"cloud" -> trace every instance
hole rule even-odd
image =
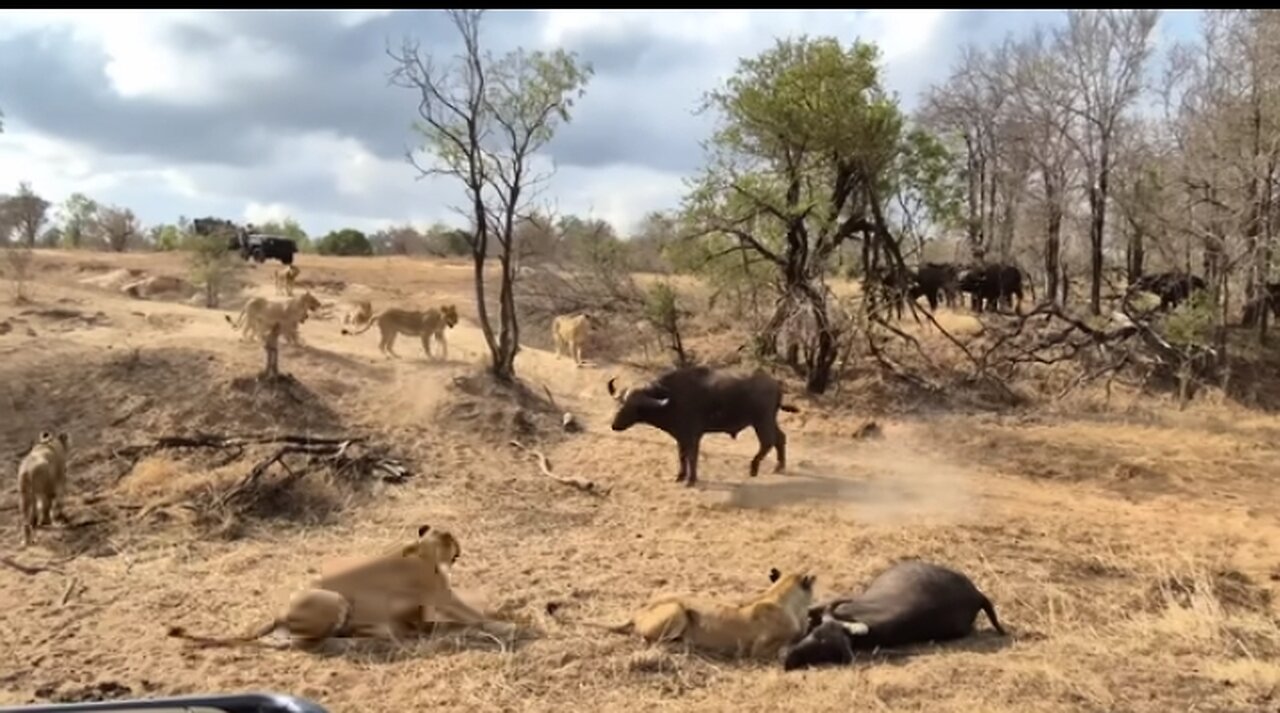
[[[22,179],[56,203],[73,191],[132,208],[147,223],[175,221],[178,216],[220,215],[258,221],[295,216],[312,235],[347,226],[370,229],[394,223],[460,220],[449,208],[462,198],[460,187],[446,180],[420,180],[403,155],[416,140],[410,128],[417,106],[413,92],[387,84],[392,64],[385,51],[411,35],[437,55],[452,56],[459,47],[456,30],[442,12],[369,10],[354,12],[0,12],[0,109],[5,113],[5,133],[0,134],[0,190],[13,190]],[[943,80],[962,43],[997,41],[1006,32],[1056,17],[1040,13],[900,11],[858,12],[626,12],[622,11],[490,12],[484,20],[482,42],[497,54],[524,44],[529,49],[567,47],[596,69],[582,101],[544,153],[559,169],[544,193],[564,212],[593,212],[627,231],[648,211],[676,206],[683,191],[682,179],[698,168],[714,118],[694,113],[704,93],[727,79],[741,57],[756,54],[788,34],[834,35],[847,43],[857,37],[880,45],[887,83],[910,108],[930,83]],[[1180,36],[1188,20],[1179,16],[1165,33]]]

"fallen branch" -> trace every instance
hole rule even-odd
[[[32,576],[44,572],[52,572],[63,575],[62,571],[55,568],[49,567],[34,566],[24,565],[4,556],[0,556],[0,564],[3,564],[27,576]]]
[[[538,450],[526,446],[513,439],[509,444],[524,452],[533,455],[537,461],[541,473],[547,477],[563,485],[569,486],[586,493],[603,496],[608,495],[610,488],[599,489],[594,482],[578,478],[559,476],[552,472],[550,463],[545,454]]]
[[[77,578],[72,577],[69,582],[60,599],[59,606],[61,607],[66,605],[70,597],[79,583]]]

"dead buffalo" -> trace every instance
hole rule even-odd
[[[748,426],[754,427],[760,449],[750,463],[750,476],[758,475],[759,464],[771,449],[776,449],[778,473],[785,469],[786,436],[777,423],[778,409],[794,413],[798,410],[782,403],[782,387],[778,380],[760,370],[748,376],[720,373],[702,365],[669,370],[649,384],[634,389],[618,390],[612,377],[608,382],[608,391],[620,404],[612,424],[613,431],[624,431],[638,423],[648,424],[671,435],[677,441],[680,465],[676,480],[690,486],[696,483],[700,440],[705,433],[726,433],[733,437]]]
[[[980,312],[986,310],[995,311],[998,304],[1012,306],[1012,297],[1017,297],[1017,307],[1020,312],[1023,295],[1023,276],[1021,270],[1015,265],[991,263],[967,268],[959,278],[958,290],[971,294],[975,311]]]
[[[996,632],[1005,635],[991,602],[965,575],[950,569],[918,560],[899,562],[878,575],[861,594],[828,602],[811,608],[809,631],[798,643],[783,650],[784,670],[852,662],[856,651],[962,638],[970,634],[978,611],[984,611]]]

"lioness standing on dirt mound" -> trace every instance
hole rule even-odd
[[[420,630],[431,622],[426,616],[437,611],[455,622],[480,626],[502,634],[512,634],[514,625],[490,619],[462,601],[453,593],[444,568],[452,564],[460,556],[460,544],[450,532],[423,525],[419,530],[419,539],[391,553],[362,560],[352,565],[327,571],[293,596],[285,613],[246,635],[226,638],[195,636],[176,626],[169,629],[169,635],[206,646],[255,644],[259,639],[282,627],[288,631],[294,644],[304,648],[316,647],[329,637],[387,636],[393,639]]]
[[[36,527],[51,524],[53,513],[60,519],[64,517],[62,500],[65,494],[66,482],[66,463],[70,437],[64,432],[55,435],[45,430],[20,463],[18,473],[19,507],[22,526],[22,541],[24,547],[31,544],[33,531]]]
[[[636,633],[648,641],[665,642],[683,641],[694,647],[733,657],[771,657],[806,632],[809,609],[813,601],[813,576],[792,574],[782,575],[775,567],[770,573],[771,587],[755,599],[736,607],[723,604],[695,600],[681,595],[664,595],[653,599],[627,623],[604,627],[616,633]]]
[[[449,304],[441,307],[418,311],[396,308],[389,308],[370,318],[363,328],[353,331],[341,329],[343,335],[361,335],[375,324],[379,327],[381,335],[379,346],[380,351],[389,357],[399,357],[392,349],[399,333],[411,336],[420,336],[423,349],[428,358],[432,357],[430,340],[433,336],[439,343],[442,351],[442,358],[447,359],[447,343],[445,337],[445,329],[455,327],[459,321],[455,305]]]
[[[554,318],[552,322],[552,333],[556,356],[560,356],[566,350],[576,364],[581,367],[583,347],[589,335],[591,326],[591,317],[585,313],[573,315],[561,315]]]

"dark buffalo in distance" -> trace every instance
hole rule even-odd
[[[980,312],[988,310],[995,311],[998,305],[1013,306],[1012,297],[1017,297],[1017,310],[1021,310],[1023,295],[1023,273],[1017,266],[1009,264],[990,263],[983,265],[973,266],[963,271],[959,278],[958,289],[972,296],[974,310]]]
[[[1275,319],[1280,320],[1280,282],[1266,284],[1263,290],[1256,296],[1244,305],[1241,325],[1248,327],[1256,326],[1263,315],[1264,310],[1270,310]]]
[[[1135,292],[1149,292],[1159,297],[1161,310],[1171,309],[1187,299],[1192,293],[1207,288],[1204,280],[1197,276],[1179,271],[1166,272],[1143,275],[1130,284],[1126,292],[1126,299]]]
[[[925,262],[914,275],[914,282],[909,291],[910,299],[915,300],[925,295],[931,311],[935,311],[939,303],[945,300],[947,307],[954,307],[957,293],[959,289],[959,267],[952,263]]]
[[[733,437],[749,426],[754,429],[760,446],[750,465],[750,476],[757,476],[760,463],[770,450],[776,450],[777,463],[775,473],[785,470],[786,436],[777,423],[778,410],[797,412],[796,407],[782,404],[782,385],[777,379],[760,370],[750,375],[735,375],[716,371],[706,366],[690,366],[667,371],[655,380],[638,388],[618,390],[612,377],[608,382],[608,392],[620,403],[611,426],[613,431],[624,431],[639,423],[650,425],[669,434],[676,440],[680,465],[676,481],[691,487],[696,483],[700,441],[705,433],[726,433]]]
[[[897,319],[901,319],[905,299],[913,292],[917,283],[917,275],[908,268],[900,272],[884,266],[878,266],[868,270],[864,283],[864,289],[869,291],[873,287],[878,288],[883,300],[894,310],[894,314]]]
[[[994,630],[1002,636],[1006,634],[989,599],[963,573],[917,559],[897,563],[874,578],[861,594],[835,600],[813,607],[809,614],[809,630],[801,640],[782,652],[784,670],[853,662],[855,651],[958,639],[972,634],[977,612],[985,612]]]

